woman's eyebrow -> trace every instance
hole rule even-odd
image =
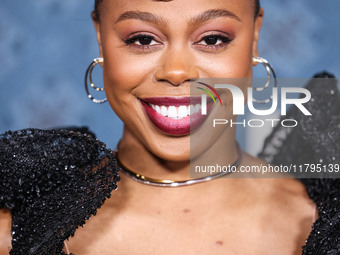
[[[118,19],[116,20],[115,24],[121,21],[131,19],[135,19],[151,23],[157,25],[166,26],[167,24],[167,22],[162,18],[156,15],[149,12],[133,11],[127,11],[120,15]]]
[[[193,24],[203,23],[209,20],[221,17],[226,17],[234,19],[240,22],[242,22],[242,20],[234,13],[226,9],[212,9],[210,10],[204,11],[204,12],[198,15],[190,20],[190,23]]]
[[[156,25],[163,26],[167,26],[168,22],[161,17],[158,16],[149,12],[133,11],[127,11],[120,15],[118,19],[116,20],[115,24],[121,21],[131,19],[135,19],[151,23]],[[205,11],[204,12],[190,19],[190,24],[195,25],[193,24],[203,23],[209,20],[221,17],[226,17],[234,19],[240,22],[242,22],[240,18],[234,13],[228,10],[224,9],[213,9]]]

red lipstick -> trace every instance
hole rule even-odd
[[[187,135],[201,125],[207,117],[211,110],[212,104],[211,102],[208,102],[207,107],[207,115],[202,115],[200,106],[201,102],[201,97],[149,97],[140,99],[141,104],[143,107],[146,114],[153,125],[161,131],[166,134],[176,136],[182,136]]]

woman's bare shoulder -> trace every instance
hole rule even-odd
[[[0,209],[0,255],[8,255],[11,248],[11,214],[9,210],[5,209]]]
[[[245,153],[245,157],[244,164],[250,166],[254,166],[255,171],[257,165],[259,172],[257,173],[249,173],[250,177],[257,177],[256,185],[262,189],[260,190],[266,190],[275,197],[280,197],[282,198],[287,197],[288,199],[311,201],[308,196],[305,185],[291,175],[289,175],[283,171],[281,173],[279,170],[270,173],[270,168],[275,166],[261,159],[257,158]],[[264,184],[259,186],[259,183]]]

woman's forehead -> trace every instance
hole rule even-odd
[[[125,4],[128,2],[133,3],[131,2],[135,2],[132,0],[118,0],[120,1],[114,0],[95,0],[95,11],[97,11],[99,7],[100,4],[105,1],[110,2],[112,3],[110,4]],[[255,8],[257,13],[260,6],[260,0],[247,0],[244,2],[248,2],[248,4],[252,4]],[[183,3],[184,0],[148,0],[146,1],[159,2],[172,2],[174,1],[180,4]],[[226,3],[232,1],[230,0],[209,0],[209,2],[224,2]],[[145,1],[139,0],[135,1],[138,2],[143,2]],[[239,2],[243,5],[242,0],[241,1],[237,1]],[[198,2],[194,0],[193,0],[192,2]]]
[[[253,0],[118,0],[96,0],[97,8],[99,3],[104,7],[99,9],[101,13],[120,16],[126,12],[142,12],[157,13],[163,17],[163,18],[176,16],[183,17],[195,16],[199,13],[205,12],[208,10],[224,10],[222,11],[215,11],[215,13],[223,13],[225,14],[229,12],[230,16],[240,16],[245,15],[249,16],[249,12],[253,13],[254,9]]]

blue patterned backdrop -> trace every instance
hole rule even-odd
[[[107,143],[109,147],[114,148],[122,132],[122,125],[107,103],[102,105],[94,105],[86,96],[83,87],[84,72],[91,60],[98,55],[98,50],[95,35],[90,16],[94,1],[76,0],[63,1],[59,0],[0,0],[0,133],[10,129],[19,129],[28,127],[45,128],[73,125],[85,125],[95,132],[100,139]],[[340,77],[340,56],[338,47],[340,46],[340,21],[339,17],[340,1],[336,0],[288,0],[284,1],[274,0],[262,0],[262,5],[266,11],[260,44],[260,54],[271,62],[279,77],[297,77],[304,78],[312,76],[316,72],[326,69]],[[256,76],[263,75],[260,71],[256,70]]]

